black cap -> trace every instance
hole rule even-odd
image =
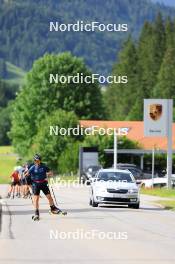
[[[34,156],[34,160],[41,160],[41,156],[39,154],[35,154]]]

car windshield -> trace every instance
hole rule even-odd
[[[95,167],[90,167],[89,166],[88,171],[93,172],[95,172],[99,170],[101,168],[98,166],[93,166]]]
[[[140,172],[138,170],[131,168],[127,168],[127,170],[128,170],[133,174],[138,174]]]
[[[99,181],[110,181],[125,182],[134,182],[134,180],[130,174],[129,173],[119,172],[100,172],[97,179]]]

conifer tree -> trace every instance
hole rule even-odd
[[[113,75],[116,76],[127,76],[128,80],[129,81],[125,84],[121,83],[115,84],[111,84],[108,88],[107,92],[106,93],[106,103],[110,117],[110,118],[119,120],[123,120],[127,119],[127,117],[135,101],[138,87],[137,56],[137,54],[135,46],[130,36],[127,41],[124,43],[124,47],[122,51],[119,55],[119,63],[115,65],[114,66],[113,71]]]
[[[154,92],[154,96],[157,97],[167,99],[175,99],[175,47],[168,47],[168,48],[165,54],[158,77],[158,81],[155,87]]]

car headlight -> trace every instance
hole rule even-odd
[[[98,187],[96,189],[97,192],[106,192],[106,188],[102,188]]]
[[[138,189],[129,189],[128,192],[131,193],[138,193]]]

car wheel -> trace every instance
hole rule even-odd
[[[128,204],[128,207],[131,208],[135,209],[139,209],[140,205],[140,203],[136,203],[138,204]]]
[[[133,207],[135,209],[139,209],[140,205],[140,203],[136,203],[138,204],[134,204]]]
[[[97,203],[93,201],[92,203],[92,207],[98,207],[98,203]]]
[[[95,202],[93,198],[92,203],[92,207],[98,207],[98,203]]]
[[[89,203],[89,205],[92,206],[92,200],[90,198]]]

